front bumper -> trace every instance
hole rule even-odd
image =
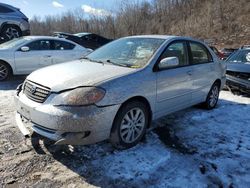
[[[15,102],[17,111],[16,116],[16,123],[23,135],[29,135],[31,131],[33,131],[43,136],[53,140],[58,144],[84,145],[91,144],[105,140],[109,138],[112,125],[115,116],[120,106],[121,105],[115,105],[104,107],[90,106],[74,107],[70,107],[54,106],[46,103],[46,102],[42,104],[34,102],[27,98],[22,92],[15,96]]]
[[[226,86],[229,87],[230,90],[236,90],[246,93],[250,94],[250,80],[246,80],[235,77],[228,75],[227,74],[226,81]]]

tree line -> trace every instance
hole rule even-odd
[[[36,16],[32,18],[30,22],[31,26],[31,31],[33,35],[51,35],[53,32],[58,31],[73,33],[82,32],[90,32],[102,35],[108,38],[116,39],[123,36],[143,34],[150,34],[179,35],[190,36],[202,39],[213,39],[215,43],[221,46],[225,45],[230,46],[239,46],[250,42],[250,24],[249,20],[250,14],[250,0],[161,0],[154,0],[153,2],[133,0],[135,1],[122,1],[117,7],[116,11],[111,14],[100,16],[92,16],[86,17],[85,13],[80,9],[67,11],[60,15],[46,16],[42,19]]]

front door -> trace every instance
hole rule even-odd
[[[170,44],[166,49],[161,56],[160,60],[169,57],[177,57],[179,61],[179,65],[172,67],[164,69],[159,69],[157,73],[157,87],[156,108],[156,118],[161,116],[178,110],[187,107],[190,103],[191,99],[192,87],[192,66],[189,66],[188,56],[187,49],[187,43],[184,41],[178,41]]]
[[[35,70],[52,64],[52,59],[51,42],[48,40],[39,40],[28,43],[26,45],[29,49],[30,50],[23,52],[20,47],[15,53],[15,63],[16,69],[19,74],[28,74]]]

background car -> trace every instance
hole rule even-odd
[[[225,58],[224,54],[219,51],[215,46],[209,46],[217,56],[221,59],[225,59]]]
[[[233,54],[226,60],[227,66],[226,79],[227,77],[226,85],[232,92],[239,91],[250,94],[250,47],[246,47],[248,46],[245,47],[240,49]]]
[[[72,60],[78,59],[92,52],[92,50],[83,47],[71,41],[65,39],[61,39],[53,37],[35,36],[26,36],[18,39],[14,39],[0,45],[0,80],[5,80],[11,75],[19,75],[28,74],[37,69],[43,67]]]
[[[17,37],[25,36],[30,34],[30,30],[29,19],[17,8],[7,4],[1,3],[0,4],[0,38],[1,38],[0,42],[4,42],[10,40],[14,38],[19,38]]]
[[[223,59],[227,59],[231,54],[238,50],[237,48],[224,48],[220,50],[220,53],[222,53],[224,57]]]
[[[148,35],[127,37],[116,40],[96,50],[81,60],[52,66],[35,71],[27,77],[23,85],[18,87],[15,99],[17,109],[16,122],[21,132],[25,135],[29,134],[28,126],[39,134],[56,141],[56,144],[91,144],[108,139],[114,147],[122,149],[134,146],[142,139],[150,125],[151,121],[166,115],[202,102],[207,109],[215,108],[218,100],[219,92],[225,82],[225,64],[221,63],[211,49],[199,41],[191,38],[171,36]],[[33,122],[30,125],[24,122]]]
[[[54,32],[54,34],[53,35],[61,38],[65,38],[69,40],[73,41],[82,46],[86,48],[89,48],[94,50],[112,41],[111,39],[108,39],[104,37],[100,36],[96,34],[90,33],[80,33],[72,34],[60,32]]]

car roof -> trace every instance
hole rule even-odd
[[[26,36],[23,38],[32,39],[45,39],[60,40],[64,40],[68,41],[68,40],[64,38],[60,38],[52,36]]]
[[[191,37],[183,36],[167,35],[136,35],[132,36],[124,37],[125,38],[149,38],[160,39],[169,40],[173,39],[180,40],[188,40],[195,41],[203,43],[205,43],[200,40],[196,39],[195,39]]]
[[[19,10],[19,8],[13,6],[8,4],[2,3],[0,3],[1,6],[4,6],[12,9]]]
[[[51,36],[24,36],[23,38],[32,40],[39,39],[55,40],[65,41],[73,44],[79,46],[78,44],[70,40],[68,40],[64,38],[55,37]]]
[[[80,32],[82,33],[76,33],[72,35],[77,36],[79,36],[80,37],[91,34],[93,33],[84,32]]]

